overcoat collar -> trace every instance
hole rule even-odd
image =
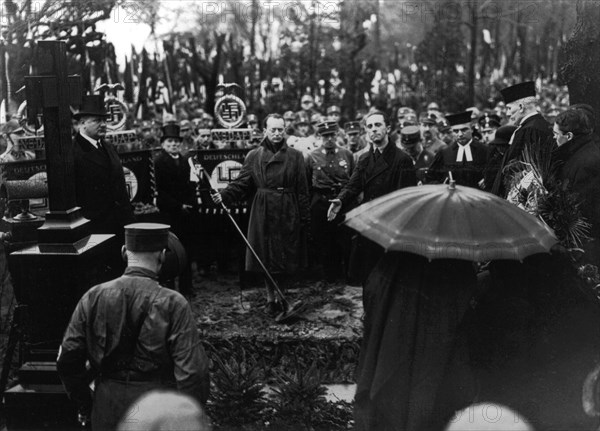
[[[78,135],[77,140],[83,152],[83,156],[86,160],[95,164],[105,169],[110,169],[111,165],[111,161],[110,154],[105,147],[105,144],[101,140],[97,142],[99,143],[100,149],[95,148],[88,140],[83,137],[84,136]]]
[[[270,145],[267,144],[267,137],[261,143],[262,151],[268,157],[263,158],[263,163],[284,162],[285,158],[288,148],[286,141],[284,140],[280,148],[277,152],[273,153],[270,148]]]
[[[370,181],[385,171],[388,167],[392,165],[394,159],[395,151],[394,152],[395,147],[392,142],[388,142],[388,145],[384,149],[380,156],[376,161],[374,155],[374,147],[372,144],[369,153],[369,159],[368,164],[372,166],[370,175],[366,178],[366,182]]]

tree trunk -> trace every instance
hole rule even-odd
[[[595,120],[595,130],[600,132],[600,76],[597,72],[600,68],[600,2],[577,0],[577,20],[574,31],[564,48],[559,75],[559,79],[569,87],[570,104],[583,103],[591,105],[596,113]]]
[[[471,11],[470,42],[471,48],[468,69],[468,106],[475,106],[475,66],[477,55],[477,44],[479,27],[478,24],[478,2],[476,1],[471,4]]]

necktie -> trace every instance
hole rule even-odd
[[[471,141],[470,141],[465,145],[458,144],[458,150],[457,155],[456,162],[462,162],[465,157],[467,162],[472,162],[473,160],[471,149],[470,147]]]
[[[380,155],[380,151],[378,149],[374,149],[373,154],[374,152],[374,160],[377,161],[378,161]]]

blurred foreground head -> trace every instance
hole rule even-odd
[[[117,431],[169,431],[173,430],[182,431],[208,431],[212,429],[208,418],[199,404],[190,397],[176,392],[155,390],[143,395],[132,404],[118,426]]]
[[[534,429],[520,414],[506,406],[492,403],[482,403],[472,405],[456,413],[454,418],[446,426],[445,431],[534,431]]]

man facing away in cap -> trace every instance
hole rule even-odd
[[[77,405],[81,422],[88,422],[91,415],[92,430],[114,430],[131,403],[143,393],[154,389],[167,388],[176,389],[191,396],[203,405],[207,400],[209,389],[208,360],[199,339],[190,305],[179,292],[161,287],[158,282],[158,273],[164,261],[168,238],[168,224],[138,223],[125,226],[125,244],[122,249],[122,254],[128,265],[123,276],[91,288],[78,303],[65,332],[57,361],[57,369],[68,395]],[[89,385],[95,379],[95,387],[93,395]]]

